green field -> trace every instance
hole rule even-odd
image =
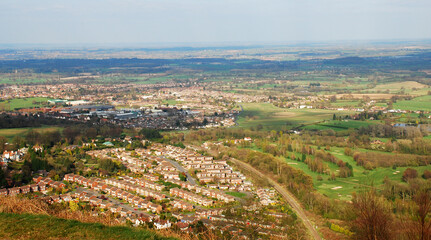
[[[32,98],[17,98],[9,100],[1,101],[0,100],[0,105],[3,109],[8,110],[12,110],[24,108],[31,108],[47,106],[48,105],[47,100],[48,102],[49,98],[39,97],[34,97]]]
[[[171,99],[163,101],[163,104],[175,105],[179,103],[179,102],[173,99]]]
[[[365,127],[371,124],[375,124],[378,122],[351,120],[344,120],[340,121],[336,120],[329,120],[331,121],[326,121],[321,123],[310,125],[305,126],[303,129],[314,130],[324,130],[331,129],[335,131],[339,131],[351,129],[358,129],[361,127]]]
[[[246,196],[246,194],[241,192],[224,192],[227,194],[235,197],[242,198]]]
[[[341,100],[337,100],[336,102],[330,104],[333,106],[340,107],[358,107],[360,103],[360,101]]]
[[[431,111],[431,95],[425,95],[427,96],[423,96],[415,98],[411,100],[407,100],[399,101],[393,104],[393,108],[396,109],[407,110],[416,111],[418,110]]]
[[[52,79],[42,78],[26,78],[18,79],[4,78],[0,78],[0,84],[28,84],[39,83],[43,83],[48,81],[52,81]]]
[[[0,136],[3,136],[9,139],[10,140],[14,138],[15,136],[19,136],[24,137],[28,131],[32,130],[32,129],[41,133],[51,131],[62,130],[62,127],[48,126],[42,126],[44,127],[36,128],[14,128],[0,129]]]
[[[152,232],[136,228],[121,226],[115,226],[111,227],[98,223],[84,223],[73,220],[67,220],[44,215],[16,214],[0,213],[0,239],[39,239],[43,240],[48,239],[101,239],[107,240],[110,239],[114,240],[119,239],[175,239],[162,237]]]
[[[273,129],[280,130],[293,128],[305,124],[311,124],[332,119],[334,113],[340,113],[334,110],[310,109],[290,109],[280,108],[268,103],[242,103],[243,111],[239,116],[238,121],[239,127],[245,127],[243,128],[254,127],[261,125],[267,129]],[[347,110],[344,114],[351,114]]]

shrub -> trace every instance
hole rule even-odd
[[[425,170],[422,176],[424,179],[430,179],[431,177],[431,171],[429,170]]]
[[[413,179],[418,177],[418,174],[416,170],[411,168],[407,168],[404,172],[402,178],[402,180],[406,182],[410,179]]]

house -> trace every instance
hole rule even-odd
[[[16,187],[8,189],[9,193],[10,196],[14,196],[20,194],[20,189],[19,187]]]
[[[33,181],[37,183],[39,183],[43,178],[40,176],[36,178],[33,178]]]
[[[97,199],[96,196],[92,196],[90,199],[90,204],[94,206],[100,206],[102,202],[102,201],[101,199]]]
[[[185,216],[181,218],[181,222],[186,223],[190,223],[188,224],[195,222],[196,220],[197,219],[193,216]]]
[[[72,201],[72,197],[70,195],[66,194],[62,194],[61,196],[60,194],[60,198],[64,201],[67,202]]]
[[[116,213],[118,208],[118,206],[112,205],[107,208],[113,213]],[[121,210],[121,207],[120,208]]]
[[[31,187],[30,188],[32,192],[39,192],[39,186],[37,184],[33,184],[29,186]]]
[[[21,188],[21,192],[22,194],[26,194],[30,192],[30,188],[31,189],[29,185],[25,185],[27,186],[22,186]]]
[[[45,193],[47,191],[46,186],[46,184],[42,183],[38,183],[37,186],[38,184],[39,191]]]
[[[71,182],[75,181],[75,175],[73,174],[67,174],[64,176],[64,180],[67,181],[71,181]]]
[[[163,229],[170,228],[171,226],[171,222],[170,224],[169,220],[159,220],[154,222],[154,227],[155,225],[156,229]]]
[[[162,206],[157,204],[151,203],[148,204],[148,209],[153,212],[157,212],[158,213],[162,211]]]
[[[181,222],[177,222],[176,224],[178,228],[182,231],[187,231],[189,228],[189,224],[187,223]]]
[[[8,194],[8,189],[0,189],[0,196],[7,196]]]
[[[55,195],[51,196],[52,203],[53,202],[58,203],[62,201],[60,197],[58,195]]]

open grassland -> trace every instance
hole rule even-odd
[[[388,90],[391,92],[398,91],[402,89],[412,89],[416,88],[418,89],[423,88],[427,88],[428,86],[424,84],[416,82],[417,81],[406,81],[402,82],[396,82],[384,84],[379,84],[374,88],[370,90]]]
[[[357,107],[359,106],[361,102],[359,101],[342,100],[339,100],[333,103],[331,103],[332,106],[341,107]]]
[[[426,95],[428,96],[423,96],[415,98],[409,100],[398,101],[392,105],[394,109],[409,110],[416,111],[418,110],[431,111],[431,95]]]
[[[226,194],[239,198],[245,198],[243,197],[248,196],[244,193],[240,192],[225,192]]]
[[[364,97],[368,97],[372,100],[391,99],[391,97],[395,94],[377,93],[364,93],[362,94],[338,94],[336,95],[337,99],[343,99],[341,98],[350,99],[363,99]]]
[[[29,84],[40,83],[44,83],[50,81],[52,81],[52,79],[44,78],[20,78],[22,79],[14,78],[10,78],[0,77],[0,84]]]
[[[0,129],[0,136],[3,136],[9,139],[10,140],[14,138],[15,136],[19,136],[24,137],[27,133],[28,132],[33,129],[34,130],[40,133],[49,132],[51,131],[62,130],[62,127],[48,126],[42,126],[44,127],[36,128],[14,128]]]
[[[97,223],[84,223],[74,220],[67,220],[44,215],[19,214],[5,213],[0,213],[0,239],[39,239],[43,240],[48,239],[110,239],[114,240],[121,239],[175,239],[162,237],[152,232],[135,228],[120,226],[112,226],[112,227]]]
[[[29,108],[42,107],[48,105],[47,100],[48,102],[49,98],[39,97],[33,97],[31,98],[17,98],[9,100],[1,101],[0,102],[1,107],[5,109],[6,110],[12,110],[24,108]]]
[[[331,121],[327,121],[320,123],[305,126],[303,129],[314,130],[326,130],[331,129],[335,131],[341,131],[351,129],[358,129],[361,127],[366,127],[372,124],[376,124],[378,122],[367,121],[347,120],[342,120],[340,121],[336,120],[329,120]]]
[[[381,189],[384,179],[387,178],[391,180],[401,182],[403,173],[408,167],[399,167],[395,169],[389,168],[378,168],[369,171],[362,167],[357,165],[353,158],[344,154],[344,149],[340,148],[332,147],[330,153],[339,159],[353,166],[353,176],[345,178],[336,178],[336,180],[331,180],[329,175],[312,172],[305,163],[296,160],[286,159],[286,162],[293,167],[302,170],[313,178],[313,184],[317,191],[331,198],[343,200],[351,200],[353,193],[359,190],[374,187],[378,189]],[[430,168],[429,166],[422,166],[418,167],[410,167],[417,170],[419,178],[422,175],[424,171]],[[325,162],[331,171],[337,173],[339,167],[332,163]],[[319,175],[323,180],[317,180]],[[297,154],[298,160],[301,155]]]
[[[310,124],[326,120],[332,119],[333,114],[338,112],[337,111],[316,109],[287,109],[276,107],[269,103],[242,103],[243,111],[239,116],[238,121],[239,126],[244,128],[253,127],[260,125],[265,128],[278,130],[283,129],[288,129],[306,124]],[[350,112],[343,112],[346,114],[350,114]]]
[[[153,77],[149,78],[145,80],[138,81],[135,83],[142,84],[155,84],[169,81],[174,80],[186,80],[192,77],[191,75],[181,74],[174,74],[172,75],[163,76]]]
[[[387,92],[392,94],[396,94],[401,92],[399,91],[404,91],[404,92],[409,94],[418,96],[422,95],[426,95],[431,89],[429,86],[415,81],[403,81],[401,82],[396,82],[384,84],[377,85],[377,86],[373,88],[368,90],[368,91],[373,92]]]

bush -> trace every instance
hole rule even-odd
[[[342,233],[348,236],[353,236],[353,232],[349,231],[349,230],[339,226],[340,225],[332,224],[331,223],[330,229],[336,232]]]
[[[411,179],[417,178],[418,176],[418,174],[416,170],[411,168],[407,168],[404,172],[402,178],[402,180],[406,182]]]
[[[424,179],[430,179],[431,177],[431,171],[429,170],[425,170],[422,176]]]

